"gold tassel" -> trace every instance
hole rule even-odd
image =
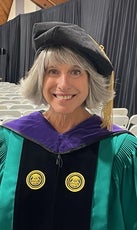
[[[101,128],[107,128],[108,130],[112,130],[113,118],[113,100],[114,99],[110,100],[107,104],[103,106],[102,111],[102,121]],[[108,90],[112,91],[113,93],[114,87],[114,71],[112,71],[111,75],[109,77],[109,86]],[[97,45],[98,45],[103,54],[106,59],[110,62],[110,60],[106,54],[104,50],[104,46],[103,45],[99,45],[93,38],[91,38],[96,44]]]
[[[107,104],[103,106],[102,111],[102,120],[103,118],[101,126],[103,128],[108,128],[106,129],[110,130],[112,129],[113,117],[113,98],[112,100],[107,103]],[[113,91],[114,87],[114,72],[113,70],[110,76],[110,84],[108,89],[112,91]]]

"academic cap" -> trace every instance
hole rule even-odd
[[[35,23],[33,27],[33,31],[32,35],[33,43],[35,50],[37,54],[44,49],[48,47],[58,47],[63,46],[75,51],[85,58],[90,63],[96,68],[97,72],[105,76],[107,76],[111,74],[113,70],[113,67],[110,61],[103,50],[102,46],[99,46],[97,42],[82,28],[77,25],[68,23],[60,22],[55,22],[51,21],[53,22],[45,22]]]

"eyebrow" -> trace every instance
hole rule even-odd
[[[79,65],[74,65],[72,66],[78,68],[82,69]]]
[[[49,68],[57,68],[57,66],[50,65],[52,66],[47,66],[47,70]]]
[[[49,66],[48,65],[46,69],[51,68],[57,68],[59,66],[53,65]],[[83,69],[78,65],[74,65],[70,66],[71,68],[76,67],[74,68],[79,68]],[[65,62],[65,64],[66,64],[66,63]]]

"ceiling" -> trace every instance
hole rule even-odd
[[[4,24],[6,21],[7,23],[7,21],[10,11],[13,1],[14,0],[0,0],[0,24]]]
[[[10,12],[13,1],[14,0],[0,0],[0,25],[6,23],[8,19]],[[69,1],[67,0],[29,0],[27,1],[31,1],[37,5],[41,8],[46,8],[50,7],[55,6],[62,3]],[[19,1],[21,0],[17,0]]]
[[[56,6],[57,5],[65,2],[69,0],[30,0],[37,5],[42,8],[47,8],[52,6]]]

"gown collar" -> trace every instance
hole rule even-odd
[[[106,128],[102,128],[100,127],[101,123],[101,119],[98,115],[93,115],[89,118],[80,123],[70,130],[62,134],[58,133],[50,123],[43,116],[41,112],[37,111],[25,116],[24,116],[18,119],[3,124],[3,126],[11,130],[12,130],[25,138],[39,144],[50,151],[56,153],[66,153],[85,146],[96,142],[107,137],[108,136],[113,135],[119,132],[123,132],[125,131],[115,125],[113,125],[112,131],[108,131]]]

